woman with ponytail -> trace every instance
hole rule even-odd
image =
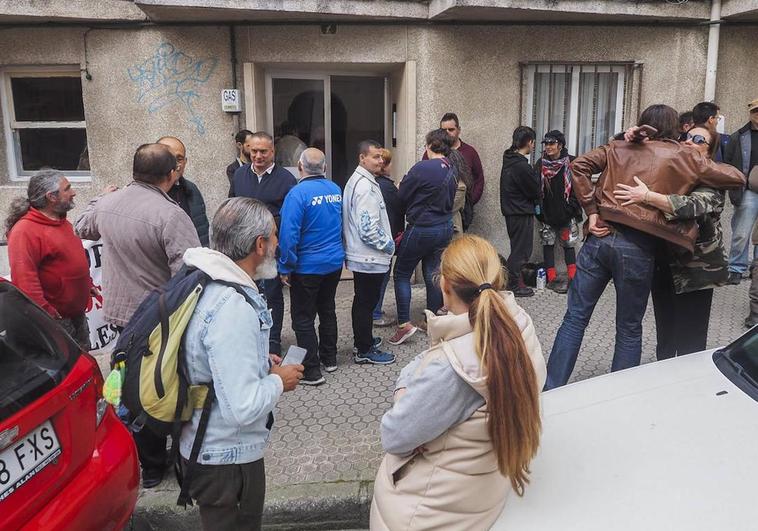
[[[506,279],[496,251],[490,243],[476,236],[464,235],[450,243],[442,256],[439,281],[448,315],[436,316],[427,311],[430,346],[403,369],[397,381],[392,409],[385,414],[381,423],[382,444],[386,452],[375,481],[371,517],[371,530],[489,529],[502,510],[510,489],[522,496],[528,482],[529,464],[538,449],[541,429],[539,394],[545,381],[545,363],[531,318],[516,303],[512,293],[504,291]]]

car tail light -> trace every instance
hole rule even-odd
[[[96,406],[96,426],[99,426],[103,419],[109,405],[105,399],[101,397],[97,399]]]
[[[96,426],[100,426],[109,405],[103,397],[102,390],[103,390],[104,380],[98,364],[94,357],[87,353],[83,354],[89,357],[93,364],[93,377],[97,400],[96,401]]]

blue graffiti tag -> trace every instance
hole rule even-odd
[[[154,113],[174,103],[181,104],[189,115],[190,123],[194,125],[198,133],[203,135],[205,131],[204,121],[194,108],[195,101],[201,97],[199,89],[207,82],[217,66],[217,60],[212,58],[196,59],[178,50],[170,43],[161,43],[152,56],[141,63],[127,67],[127,73],[139,90],[137,101],[148,104],[148,112]]]

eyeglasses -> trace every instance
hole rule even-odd
[[[691,136],[688,132],[687,137],[687,139],[691,141],[694,144],[698,145],[702,145],[704,144],[710,146],[710,144],[703,135],[696,134]]]
[[[553,145],[558,144],[558,141],[553,139],[549,139],[551,140],[545,140],[541,141],[541,144],[546,145]]]

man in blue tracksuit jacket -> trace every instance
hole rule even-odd
[[[302,153],[298,166],[300,182],[288,192],[281,209],[281,224],[279,236],[280,257],[278,261],[278,268],[282,282],[290,287],[290,301],[292,325],[299,346],[308,350],[304,362],[304,376],[300,383],[307,385],[319,385],[325,382],[320,367],[322,363],[328,373],[337,370],[337,324],[335,298],[345,256],[342,239],[342,197],[340,187],[325,177],[325,154],[316,148],[309,148]],[[318,313],[320,323],[318,337],[315,328],[315,318]]]

